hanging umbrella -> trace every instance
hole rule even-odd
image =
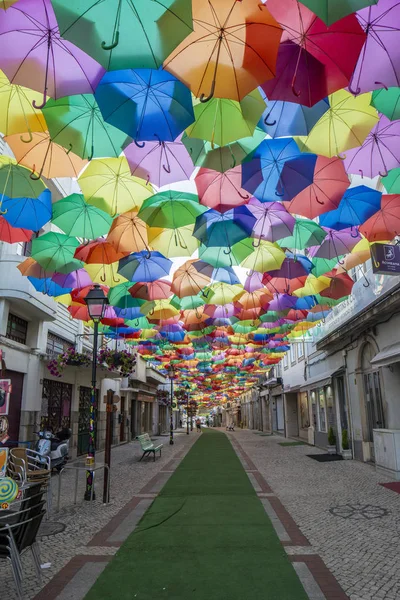
[[[172,266],[172,261],[163,256],[161,253],[154,251],[148,253],[147,251],[142,251],[133,253],[128,256],[121,259],[119,263],[118,273],[130,281],[151,282],[168,275]]]
[[[336,268],[329,273],[325,274],[330,280],[329,286],[320,292],[321,297],[326,297],[334,299],[338,299],[349,296],[353,287],[354,283],[350,276],[346,273],[337,273]]]
[[[71,288],[64,288],[56,283],[50,278],[37,279],[33,277],[28,276],[28,279],[35,289],[37,291],[49,296],[54,297],[62,295],[67,294],[71,291]]]
[[[129,211],[120,215],[113,220],[110,230],[107,236],[107,241],[112,244],[117,252],[129,253],[133,251],[138,252],[145,249],[148,249],[148,237],[146,224],[138,217],[138,211]]]
[[[96,90],[95,96],[105,121],[116,127],[137,141],[174,141],[194,120],[192,101],[190,92],[185,85],[168,72],[162,70],[144,69],[127,69],[120,71],[113,71],[106,73],[100,82]]]
[[[56,100],[49,99],[44,107],[43,111],[51,138],[57,143],[84,159],[90,160],[94,157],[115,157],[120,155],[122,148],[128,138],[123,132],[104,121],[94,96],[90,94],[83,94],[63,97]]]
[[[158,280],[153,282],[139,282],[135,284],[129,288],[129,292],[133,298],[139,298],[146,301],[165,299],[169,298],[171,295],[171,283],[168,281],[162,280]]]
[[[78,289],[73,289],[71,293],[71,297],[74,303],[86,304],[85,301],[86,297],[89,292],[90,291],[94,289],[94,287],[92,283],[91,283],[87,286],[85,286]],[[108,294],[109,289],[107,286],[101,285],[100,288],[103,292],[104,294]]]
[[[242,285],[232,285],[221,282],[212,283],[204,289],[203,293],[203,297],[207,298],[207,302],[220,305],[225,305],[235,301],[239,300],[241,296],[245,293]]]
[[[229,248],[236,243],[248,237],[251,233],[256,219],[246,207],[242,206],[223,213],[209,209],[203,214],[197,217],[193,235],[204,244],[209,247],[216,247],[225,246]]]
[[[264,284],[263,284],[262,280],[263,276],[262,274],[255,271],[251,271],[248,276],[247,276],[245,281],[244,286],[245,291],[249,292],[253,292],[262,288]]]
[[[53,232],[48,232],[32,240],[32,256],[45,270],[60,271],[63,266],[73,261],[75,251],[79,244],[76,238],[62,234]]]
[[[109,230],[112,223],[111,217],[106,213],[97,208],[86,203],[82,195],[74,193],[64,198],[53,204],[53,210],[52,223],[58,227],[65,233],[69,235],[86,238],[87,239],[93,239],[106,234]]]
[[[83,261],[87,264],[92,264],[109,265],[118,261],[126,255],[126,252],[117,252],[112,244],[102,237],[95,240],[81,245],[75,250],[75,258]]]
[[[103,284],[110,288],[117,286],[122,283],[127,282],[127,279],[122,276],[117,274],[118,270],[119,263],[117,262],[108,264],[104,263],[95,263],[85,264],[84,268],[92,279],[93,283]]]
[[[176,270],[173,276],[172,281],[171,291],[180,298],[188,296],[195,296],[206,286],[210,284],[211,280],[209,276],[201,273],[195,268],[194,263],[196,263],[197,259],[187,260],[181,267]]]
[[[4,138],[10,147],[15,157],[19,163],[27,167],[32,170],[31,179],[38,179],[43,176],[49,179],[57,177],[77,177],[87,163],[87,161],[82,159],[72,152],[68,152],[65,148],[54,142],[47,131],[43,132],[34,132],[31,136],[31,141],[25,141],[18,133]]]
[[[385,88],[377,90],[373,92],[371,104],[376,108],[378,112],[383,113],[386,117],[392,121],[400,119],[400,87],[393,87],[391,88]]]
[[[50,190],[46,189],[36,198],[20,197],[12,198],[2,195],[1,211],[7,221],[14,227],[29,229],[30,228],[34,231],[38,231],[51,219],[52,211],[51,194]],[[0,168],[0,181],[2,172]]]
[[[158,322],[158,321],[162,322],[172,318],[179,315],[179,311],[167,300],[157,300],[145,302],[142,306],[141,309],[143,313],[148,319],[150,323]]]
[[[352,77],[349,90],[357,94],[385,87],[398,87],[400,80],[400,58],[398,52],[397,42],[400,19],[400,6],[397,0],[379,0],[378,5],[360,10],[357,14],[357,18],[365,32],[367,36]]]
[[[319,293],[326,289],[330,284],[330,280],[327,276],[316,277],[311,273],[307,278],[303,287],[293,292],[293,295],[300,298],[305,296],[314,295]]]
[[[132,286],[131,282],[125,282],[121,283],[109,290],[107,295],[110,305],[117,308],[122,309],[134,308],[141,312],[141,308],[145,301],[145,300],[139,298],[135,298],[130,292]],[[125,317],[124,316],[123,312],[117,316]]]
[[[313,182],[316,162],[318,157],[313,154],[305,154],[294,159],[285,161],[281,173],[278,187],[280,199],[284,201],[292,200],[297,195],[310,186]]]
[[[204,102],[214,97],[231,99],[239,101],[263,82],[274,76],[276,58],[282,30],[265,6],[261,8],[257,0],[249,0],[244,3],[230,0],[210,0],[206,3],[202,0],[194,0],[192,4],[193,10],[193,31],[171,54],[164,63],[164,67],[178,77],[190,87],[194,95]]]
[[[325,24],[309,9],[295,0],[268,0],[268,8],[284,30],[277,63],[277,76],[265,84],[263,88],[269,99],[287,100],[311,106],[326,96],[348,85],[365,39],[365,35],[355,16],[350,15],[329,26]]]
[[[247,238],[229,247],[209,247],[202,244],[199,248],[199,258],[211,264],[216,268],[221,267],[230,267],[239,265],[246,257],[254,251],[253,241],[251,238]]]
[[[40,104],[40,93],[18,85],[11,84],[4,73],[0,70],[0,131],[6,136],[16,134],[21,134],[28,133],[23,139],[29,139],[30,135],[33,131],[44,131],[46,128],[46,123],[42,113],[39,109],[34,108],[33,103]]]
[[[333,23],[352,13],[353,13],[373,4],[377,4],[378,0],[324,0],[322,3],[318,0],[298,0],[306,6],[328,25]]]
[[[290,137],[295,135],[304,136],[308,135],[315,124],[329,108],[329,103],[327,97],[310,107],[305,106],[291,102],[275,100],[270,102],[266,97],[267,106],[258,125],[262,129],[273,138],[280,137]]]
[[[168,258],[181,257],[185,256],[190,257],[198,248],[200,243],[193,235],[194,225],[190,225],[172,229],[153,228],[148,228],[148,236],[149,244],[153,249],[158,251]]]
[[[145,199],[150,197],[153,193],[152,185],[146,184],[146,182],[131,175],[128,163],[125,157],[123,156],[117,158],[93,159],[79,178],[78,182],[85,198],[87,202],[114,216],[118,213],[122,213],[139,209]]]
[[[211,143],[194,138],[190,138],[185,133],[182,137],[182,141],[186,148],[194,164],[194,165],[211,169],[221,172],[221,173],[234,168],[242,163],[247,156],[262,142],[265,137],[265,132],[258,128],[256,128],[253,136],[247,138],[243,138],[225,146],[212,148]]]
[[[259,91],[254,90],[239,102],[225,98],[212,98],[209,102],[205,103],[198,101],[194,106],[195,122],[186,129],[186,134],[191,137],[211,142],[212,147],[215,145],[224,146],[241,138],[249,137],[253,135],[255,128],[265,108],[265,103]]]
[[[138,215],[149,227],[153,227],[174,229],[185,226],[194,224],[197,217],[205,212],[206,208],[200,205],[198,197],[194,194],[186,192],[181,192],[173,190],[160,192],[149,198],[144,201],[139,211]]]
[[[375,108],[370,106],[371,94],[363,94],[356,97],[343,89],[329,96],[330,108],[319,120],[306,138],[296,138],[299,148],[304,152],[311,152],[328,157],[332,157],[351,148],[361,146],[374,125],[378,122],[379,118]]]
[[[133,142],[124,149],[124,153],[128,161],[132,175],[146,180],[152,183],[158,187],[189,179],[194,171],[194,165],[190,157],[186,148],[181,140],[182,136],[178,136],[175,140],[171,142],[158,140],[147,142],[142,146]]]
[[[381,206],[379,211],[372,216],[359,228],[361,233],[371,242],[375,242],[392,240],[395,236],[399,235],[400,229],[400,195],[383,195],[381,199]]]
[[[317,257],[331,259],[349,253],[361,239],[360,233],[355,232],[351,229],[344,229],[340,231],[328,230],[325,238],[316,252],[314,256]]]
[[[100,64],[71,43],[61,37],[50,0],[19,0],[18,4],[12,7],[3,14],[0,23],[0,66],[12,83],[19,84],[43,93],[43,99],[40,105],[35,104],[35,108],[42,108],[48,96],[56,98],[68,95],[94,92],[104,72]]]
[[[251,271],[257,271],[263,273],[270,270],[279,269],[285,259],[285,254],[277,244],[266,241],[261,241],[253,253],[248,256],[245,260],[241,262],[241,266]]]
[[[274,242],[284,237],[292,234],[296,220],[288,213],[283,205],[277,202],[263,203],[255,199],[251,199],[247,205],[248,210],[253,214],[256,219],[253,229],[252,236],[260,240],[264,240]],[[254,243],[254,246],[257,247],[258,243]]]
[[[5,242],[10,244],[20,242],[29,242],[32,236],[33,232],[27,229],[13,227],[3,216],[0,216],[0,241]]]
[[[358,174],[372,178],[379,174],[380,176],[384,177],[388,175],[388,170],[396,168],[400,166],[400,120],[396,121],[391,121],[386,117],[382,115],[361,146],[348,151],[344,162],[347,173]]]
[[[270,301],[268,308],[268,312],[273,311],[281,312],[282,311],[287,311],[292,308],[296,303],[296,297],[286,294],[274,294],[273,300]],[[262,316],[261,319],[262,321]]]
[[[342,266],[338,267],[337,272],[341,272],[342,271],[347,272],[352,269],[359,265],[363,264],[371,258],[370,242],[364,238],[355,245],[350,254],[344,257]]]
[[[282,293],[293,294],[294,291],[303,287],[305,283],[307,276],[305,275],[301,277],[294,277],[290,279],[285,277],[273,276],[269,273],[264,274],[265,287],[272,293]]]
[[[72,0],[66,5],[65,0],[51,0],[62,37],[71,41],[98,61],[109,71],[118,69],[137,68],[159,68],[166,57],[192,30],[192,21],[191,4],[178,2],[180,0],[157,0],[149,3],[144,0],[117,2],[113,0],[98,1],[90,0],[82,5],[81,0]]]
[[[319,246],[314,246],[309,249],[308,256],[312,258],[313,264],[313,268],[312,272],[315,277],[319,277],[326,274],[334,268],[339,264],[344,263],[343,255],[329,259],[327,258],[315,257],[315,254],[318,250]]]
[[[387,192],[392,194],[396,194],[400,193],[400,168],[396,168],[398,169],[393,169],[389,171],[388,175],[381,180],[384,187]]]
[[[230,284],[238,284],[241,282],[232,267],[220,267],[216,268],[212,265],[207,262],[202,260],[198,260],[193,263],[193,265],[198,272],[203,274],[209,277],[214,281],[222,282]]]
[[[223,173],[206,168],[201,168],[194,179],[201,204],[210,208],[217,210],[221,213],[247,203],[251,195],[241,188],[242,167],[239,165]]]
[[[28,257],[22,262],[18,266],[17,264],[17,268],[23,276],[29,276],[37,278],[44,278],[53,276],[53,270],[45,271],[36,260],[31,257]]]
[[[80,269],[67,274],[56,273],[51,277],[53,281],[62,287],[67,288],[81,288],[89,286],[93,283],[88,273],[84,269]]]
[[[310,220],[297,218],[295,222],[292,234],[293,235],[280,239],[279,243],[281,247],[284,247],[301,250],[310,246],[318,245],[326,238],[326,232],[315,222]]]
[[[251,159],[242,165],[242,187],[251,193],[262,202],[269,202],[278,200],[283,195],[281,183],[281,172],[286,161],[299,157],[301,154],[296,142],[291,138],[281,138],[277,139],[265,139],[252,154]]]
[[[287,205],[287,210],[291,213],[312,219],[328,211],[333,210],[338,207],[340,201],[349,185],[349,179],[344,168],[343,161],[337,157],[329,158],[322,156],[318,156],[315,164],[314,175],[312,183],[297,195]]]
[[[344,195],[337,209],[333,211],[321,215],[320,220],[320,224],[325,227],[338,230],[344,229],[350,227],[356,227],[360,225],[377,212],[380,207],[382,194],[376,190],[363,186],[357,186],[347,190]]]
[[[313,263],[306,256],[295,256],[290,254],[286,256],[279,270],[270,270],[269,273],[265,273],[262,280],[265,284],[269,282],[271,278],[282,278],[290,280],[308,276],[313,268]]]

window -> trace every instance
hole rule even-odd
[[[74,346],[74,344],[60,337],[53,333],[49,332],[48,334],[46,350],[47,354],[54,356],[62,353],[69,348]]]
[[[22,344],[26,344],[28,322],[15,315],[9,313],[6,333],[6,337]]]
[[[302,339],[298,344],[297,348],[298,356],[298,360],[303,359],[305,353],[304,342]]]
[[[304,392],[300,394],[300,414],[301,428],[303,429],[307,429],[310,425],[309,414],[308,401],[308,397],[306,392]]]
[[[295,363],[296,361],[296,344],[294,343],[293,342],[290,346],[290,358],[291,364]]]
[[[288,355],[289,354],[285,353],[283,359],[283,363],[284,369],[287,369],[288,367]]]
[[[319,431],[325,433],[327,432],[326,413],[326,404],[325,391],[323,387],[318,390],[318,404],[319,426]]]

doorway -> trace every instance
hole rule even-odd
[[[124,442],[125,440],[125,397],[122,396],[121,399],[120,420],[120,442]]]
[[[72,399],[72,385],[58,381],[43,379],[42,402],[41,430],[44,427],[50,428],[55,433],[62,428],[70,428],[71,403]]]
[[[373,437],[373,429],[381,428],[385,428],[385,422],[382,399],[380,377],[379,371],[372,369],[370,360],[376,355],[372,344],[368,343],[364,346],[362,357],[363,382],[364,386],[364,400],[366,412],[366,428],[364,436],[365,441],[369,443],[370,455],[370,460],[375,463],[375,455]]]

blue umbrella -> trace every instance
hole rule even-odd
[[[106,73],[99,83],[95,93],[95,97],[105,121],[113,125],[137,141],[174,141],[194,120],[194,115],[190,90],[186,86],[170,73],[162,70],[146,69],[113,71]]]
[[[232,267],[226,266],[222,266],[216,268],[207,262],[202,260],[199,260],[192,264],[198,272],[208,276],[215,281],[222,282],[229,284],[240,284],[240,280],[235,272]]]
[[[54,297],[70,293],[72,290],[72,288],[65,288],[61,286],[56,283],[50,278],[37,278],[29,276],[28,275],[28,279],[31,283],[35,289],[37,291],[50,296]]]
[[[224,252],[229,254],[231,246],[251,235],[256,219],[252,213],[244,206],[241,206],[224,213],[211,209],[200,215],[196,219],[193,235],[208,247],[219,247],[224,246],[228,249]]]
[[[367,219],[375,214],[380,208],[382,193],[365,186],[357,186],[346,191],[337,209],[327,212],[320,216],[320,225],[331,229],[340,230],[350,227],[356,227],[364,223]]]
[[[314,182],[314,176],[315,166],[318,156],[314,154],[302,154],[302,155],[285,162],[282,170],[277,192],[279,196],[279,200],[286,201],[292,200],[295,196],[301,192]]]
[[[25,197],[19,198],[10,198],[3,195],[2,204],[2,211],[6,211],[4,217],[10,225],[14,227],[23,228],[38,232],[52,217],[52,210],[51,193],[49,189],[45,189],[37,198],[29,198]]]
[[[262,129],[273,138],[299,135],[300,136],[307,136],[315,124],[329,108],[329,102],[327,98],[320,101],[310,108],[296,103],[281,101],[269,101],[266,97],[263,91],[259,88],[266,101],[267,106],[257,126]]]
[[[308,310],[312,308],[317,304],[318,304],[317,299],[312,295],[308,296],[304,296],[303,298],[298,298],[294,306],[295,309],[300,310]]]
[[[313,261],[304,255],[300,254],[295,254],[289,251],[286,251],[286,255],[287,259],[291,259],[295,262],[299,262],[303,267],[307,273],[311,273],[311,272],[314,267]],[[286,264],[286,260],[282,265],[281,270]]]
[[[168,275],[172,266],[172,261],[167,258],[157,251],[148,252],[144,250],[144,251],[133,253],[128,256],[121,259],[119,263],[118,273],[130,281],[143,282],[151,282]]]
[[[277,139],[267,139],[262,142],[250,156],[248,161],[243,163],[242,168],[242,187],[251,193],[262,202],[278,201],[283,194],[281,183],[281,175],[283,167],[287,161],[303,156],[300,151],[295,141],[291,138],[279,138]]]
[[[118,307],[114,307],[115,312],[117,316],[118,317],[123,318],[126,320],[131,320],[140,318],[144,316],[141,312],[139,306],[134,307],[136,306],[130,307],[131,306],[124,308]]]

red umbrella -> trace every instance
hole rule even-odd
[[[111,264],[116,262],[130,253],[128,252],[118,252],[112,244],[104,239],[100,238],[87,244],[83,244],[78,247],[75,252],[75,258],[83,261],[88,264]]]
[[[329,287],[320,292],[320,296],[338,300],[346,296],[350,295],[354,282],[351,278],[347,273],[340,273],[338,274],[336,269],[334,269],[325,275],[326,276],[332,278]]]
[[[10,244],[20,242],[26,242],[30,241],[33,232],[29,230],[20,228],[14,227],[9,224],[4,217],[0,217],[0,241],[6,242]]]
[[[233,208],[246,204],[250,197],[249,193],[241,187],[242,175],[242,167],[239,165],[231,169],[222,173],[206,168],[201,168],[195,178],[195,182],[201,204],[214,209],[222,213]]]
[[[296,0],[268,0],[268,9],[284,29],[278,54],[276,78],[268,81],[262,86],[269,99],[284,100],[299,103],[310,107],[328,95],[348,85],[366,38],[366,36],[354,14],[350,15],[328,26],[310,10]]]
[[[172,294],[171,289],[171,283],[167,281],[163,280],[157,280],[153,282],[140,282],[136,283],[129,289],[129,293],[135,298],[143,299],[144,300],[149,301],[169,298]]]
[[[304,287],[307,276],[303,276],[291,278],[285,277],[271,277],[270,273],[265,273],[263,277],[263,282],[266,288],[270,290],[273,293],[281,293],[292,294],[296,290]]]
[[[291,309],[285,317],[285,321],[292,321],[294,322],[306,320],[307,318],[308,311],[304,310],[299,310]]]
[[[71,292],[71,297],[73,301],[73,302],[77,302],[83,304],[85,304],[85,299],[90,290],[92,290],[94,286],[85,286],[85,287],[73,289]],[[106,297],[109,291],[109,287],[102,285],[100,287],[103,291]]]
[[[400,195],[383,195],[381,199],[381,209],[366,221],[364,224],[359,227],[360,232],[371,242],[384,241],[388,241],[392,239],[400,233]]]
[[[313,183],[307,187],[298,194],[289,202],[285,203],[287,210],[291,213],[313,219],[322,214],[337,208],[342,198],[350,183],[344,167],[343,160],[336,157],[332,158],[328,158],[323,156],[318,156],[315,166]]]

